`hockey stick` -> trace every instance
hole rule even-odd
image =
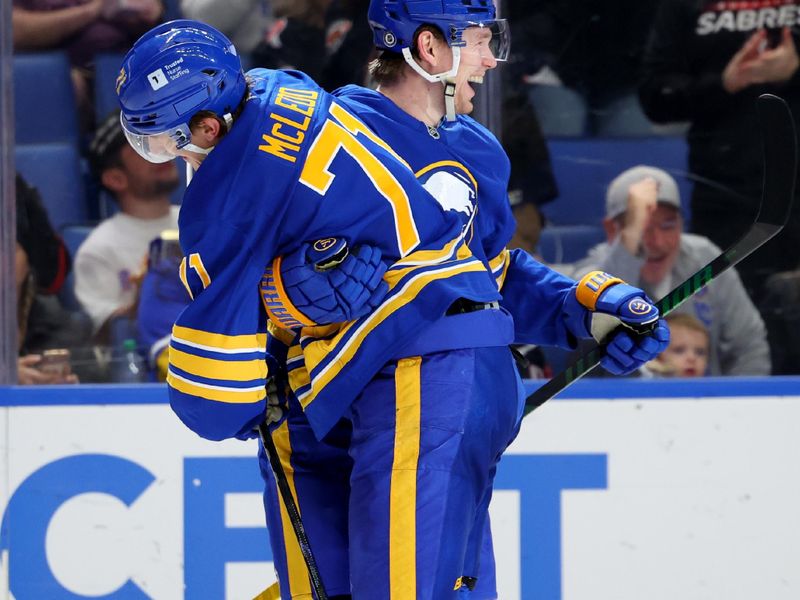
[[[757,106],[761,128],[764,162],[764,178],[761,205],[756,220],[741,239],[670,292],[655,304],[663,317],[670,313],[707,284],[751,254],[781,231],[788,220],[794,198],[797,163],[796,132],[792,115],[785,101],[771,94],[763,94],[758,98]],[[605,353],[605,345],[596,343],[563,370],[526,398],[525,414],[531,412],[596,367]]]
[[[260,437],[274,474],[278,488],[307,567],[312,588],[317,600],[329,600],[324,588],[316,561],[312,552],[300,515],[298,507],[295,501],[279,456],[271,436],[267,423],[263,422],[259,426]]]

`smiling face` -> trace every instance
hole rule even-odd
[[[659,359],[671,367],[673,375],[679,377],[696,377],[704,375],[708,364],[709,346],[709,340],[706,333],[683,325],[674,324],[670,326],[670,343]]]
[[[461,57],[458,71],[456,77],[456,94],[455,98],[456,114],[470,114],[474,108],[472,101],[476,93],[471,84],[482,84],[487,71],[496,67],[497,62],[490,48],[490,44],[492,37],[491,31],[485,28],[477,27],[469,27],[462,34],[462,38],[466,45],[461,48]]]
[[[474,108],[472,101],[476,93],[471,84],[482,84],[487,71],[497,66],[497,61],[493,55],[490,46],[492,38],[492,31],[487,28],[475,26],[465,29],[461,35],[465,45],[460,48],[460,63],[455,79],[456,84],[455,101],[456,114],[470,114]],[[447,50],[447,43],[442,39],[438,39],[437,44],[443,56],[453,55]],[[447,63],[437,70],[446,71],[452,67],[452,57]]]
[[[675,207],[663,204],[658,204],[649,219],[642,236],[642,246],[645,257],[645,262],[641,269],[641,277],[644,282],[650,284],[659,284],[671,270],[679,253],[682,227],[682,219],[679,211]]]

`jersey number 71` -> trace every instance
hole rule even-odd
[[[340,106],[334,103],[330,108],[331,115],[335,118],[326,121],[316,138],[309,152],[300,177],[300,182],[322,195],[326,193],[336,176],[330,170],[331,164],[341,149],[347,152],[356,162],[368,177],[376,189],[391,205],[394,217],[398,248],[401,257],[407,256],[420,242],[419,235],[414,220],[408,195],[386,165],[355,137],[358,133],[362,134],[386,150],[402,163],[408,165],[390,147],[363,124]]]

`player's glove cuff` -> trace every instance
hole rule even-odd
[[[588,274],[575,284],[574,293],[568,294],[564,304],[564,317],[567,328],[576,338],[593,338],[599,342],[604,341],[610,332],[621,324],[636,332],[645,332],[652,328],[652,324],[658,320],[659,312],[643,291],[626,283],[620,279],[600,271],[595,271]]]
[[[598,307],[598,302],[605,291],[613,286],[620,284],[625,284],[623,280],[602,271],[592,271],[584,276],[575,286],[575,296],[578,302],[584,307],[592,311],[600,310]]]
[[[305,326],[317,325],[299,310],[292,302],[285,290],[281,274],[282,257],[277,257],[272,264],[266,267],[259,286],[260,294],[269,319],[276,325],[285,329],[289,330]]]

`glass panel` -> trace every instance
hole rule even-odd
[[[14,173],[13,156],[14,138],[11,15],[11,2],[3,2],[0,6],[0,216],[0,295],[0,384],[16,382],[17,331],[16,300],[16,279],[14,275],[14,262],[16,243],[16,214],[14,196]]]

